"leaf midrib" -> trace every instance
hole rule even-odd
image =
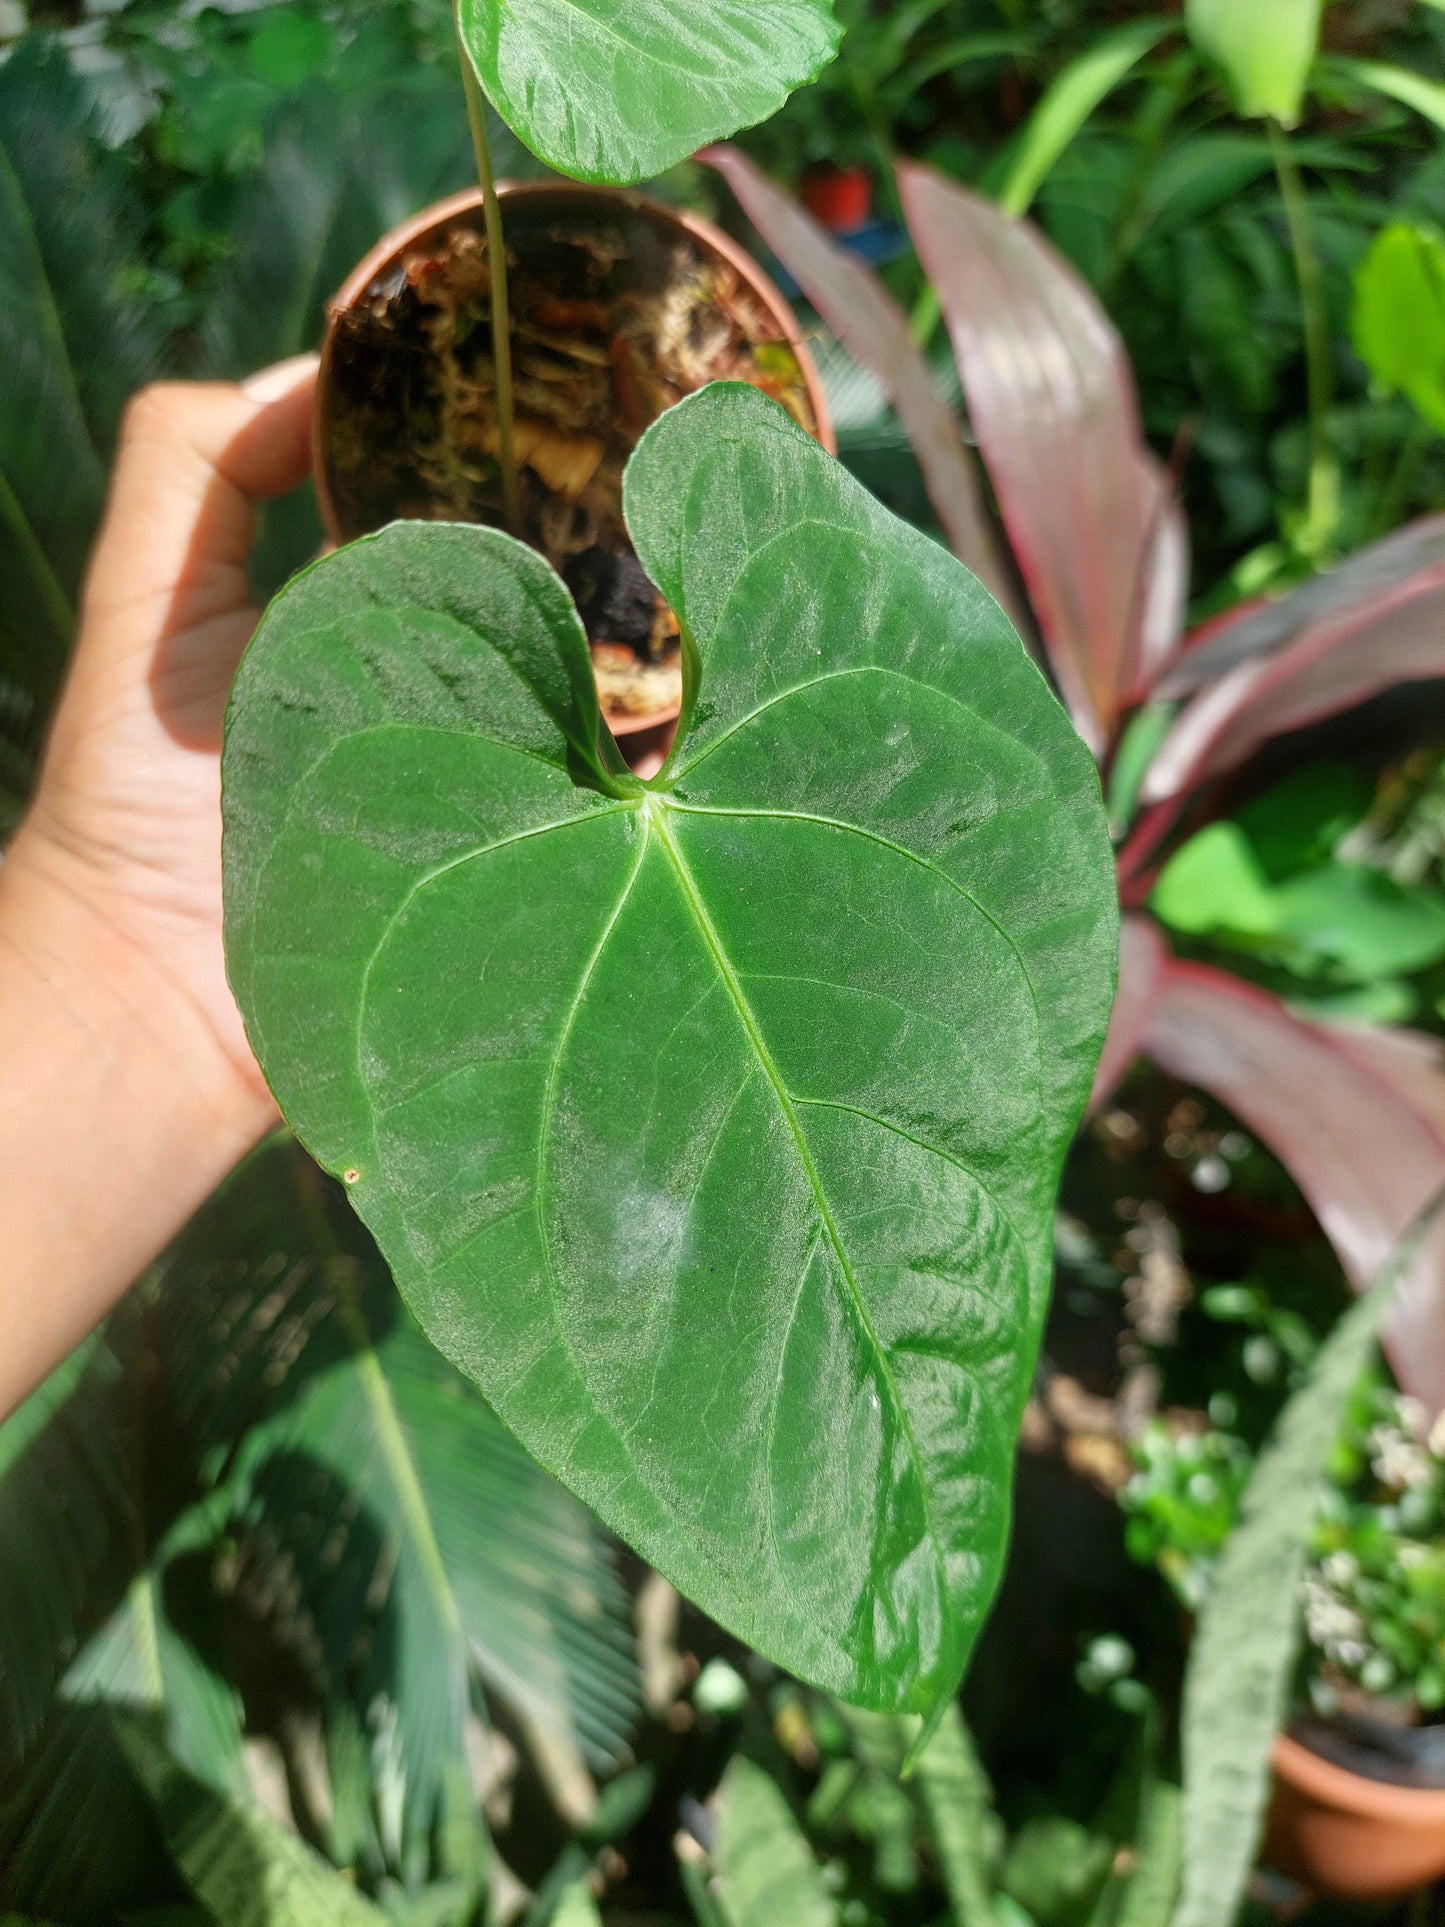
[[[948,1592],[943,1546],[933,1518],[927,1477],[911,1419],[894,1376],[886,1350],[871,1320],[793,1101],[683,853],[667,824],[668,803],[661,797],[644,799],[643,811],[669,861],[685,901],[702,936],[784,1117],[811,1189],[821,1224],[836,1257],[858,1323],[875,1357],[879,1376],[887,1390],[906,1442],[919,1489],[924,1528],[933,1551],[942,1602],[947,1602]]]

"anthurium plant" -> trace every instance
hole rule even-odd
[[[680,618],[688,667],[684,715],[669,763],[648,783],[631,775],[600,719],[583,632],[564,587],[538,555],[497,530],[402,523],[319,562],[273,602],[237,678],[224,758],[228,963],[254,1046],[291,1124],[322,1164],[343,1179],[433,1342],[477,1381],[527,1448],[708,1612],[796,1674],[877,1709],[932,1712],[956,1687],[1000,1573],[1013,1446],[1048,1295],[1056,1176],[1092,1078],[1113,995],[1116,916],[1106,824],[1091,758],[995,601],[948,552],[890,515],[767,398],[722,384],[679,404],[642,439],[626,475],[626,518],[640,557]]]

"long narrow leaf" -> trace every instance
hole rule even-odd
[[[1330,71],[1405,105],[1429,120],[1438,128],[1445,130],[1445,85],[1409,70],[1386,63],[1339,56],[1329,62]]]
[[[1212,775],[1237,767],[1271,738],[1338,713],[1398,683],[1445,677],[1445,516],[1415,523],[1281,600],[1215,629],[1208,640],[1187,651],[1160,686],[1161,696],[1198,692],[1179,714],[1145,775],[1140,794],[1146,805],[1185,793]]]
[[[998,199],[1003,211],[1016,217],[1026,212],[1044,179],[1094,111],[1174,25],[1166,21],[1138,21],[1105,36],[1066,66],[1054,79],[1026,122]]]
[[[837,1927],[838,1908],[823,1882],[822,1872],[782,1793],[766,1772],[741,1754],[730,1763],[719,1791],[715,1858],[720,1896],[729,1927]]]
[[[109,1613],[131,1570],[130,1549],[139,1526],[124,1476],[119,1362],[102,1338],[86,1342],[0,1428],[0,1763],[22,1755],[44,1721],[51,1694],[88,1635]]]
[[[979,477],[951,411],[937,393],[928,366],[912,338],[906,317],[888,292],[858,257],[840,248],[798,203],[761,173],[739,148],[719,145],[700,155],[725,178],[749,219],[850,353],[881,380],[909,436],[934,508],[952,549],[1008,608],[1013,591],[983,505]]]
[[[949,1899],[953,1927],[995,1927],[995,1914],[989,1898],[992,1858],[999,1826],[993,1807],[992,1790],[956,1702],[949,1706],[915,1762],[913,1782]]]
[[[158,1812],[169,1848],[186,1882],[219,1927],[385,1927],[387,1916],[362,1896],[291,1831],[251,1802],[227,1800],[179,1766],[138,1721],[129,1721],[125,1733],[125,1746]]]
[[[296,1147],[279,1147],[252,1160],[179,1248],[168,1269],[164,1299],[191,1421],[234,1496],[249,1560],[260,1578],[277,1567],[293,1575],[293,1619],[332,1699],[350,1703],[363,1727],[394,1722],[410,1839],[428,1832],[461,1751],[473,1671],[528,1717],[562,1730],[598,1765],[617,1756],[636,1708],[636,1680],[624,1600],[595,1521],[528,1459],[470,1385],[438,1356],[409,1320],[371,1243]]]
[[[1299,1591],[1311,1532],[1323,1494],[1326,1466],[1352,1387],[1368,1360],[1382,1306],[1378,1289],[1351,1308],[1322,1349],[1307,1381],[1285,1407],[1273,1442],[1260,1457],[1243,1498],[1241,1522],[1226,1544],[1197,1624],[1185,1685],[1182,1734],[1184,1773],[1182,1896],[1173,1927],[1233,1927],[1254,1858],[1268,1796],[1271,1746],[1285,1718],[1290,1677],[1299,1639]]]
[[[1187,573],[1187,547],[1164,475],[1143,442],[1136,393],[1122,341],[1090,290],[1033,228],[923,166],[903,164],[898,175],[905,212],[921,260],[940,297],[962,376],[970,414],[1056,675],[1080,732],[1101,751],[1122,708],[1142,695],[1177,639]]]
[[[1269,994],[1206,966],[1173,963],[1147,1026],[1144,1048],[1164,1069],[1215,1094],[1279,1156],[1303,1191],[1356,1287],[1363,1288],[1377,1275],[1396,1243],[1445,1178],[1445,1140],[1366,1057],[1349,1033],[1296,1018]],[[1435,1223],[1398,1284],[1387,1326],[1387,1345],[1400,1382],[1434,1412],[1445,1404],[1445,1226]]]

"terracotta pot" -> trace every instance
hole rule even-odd
[[[1366,1777],[1324,1759],[1289,1735],[1280,1735],[1273,1750],[1274,1786],[1263,1854],[1266,1863],[1323,1895],[1355,1899],[1388,1899],[1406,1895],[1445,1875],[1445,1791],[1397,1785]]]
[[[555,205],[561,213],[594,206],[602,218],[623,209],[687,240],[699,254],[731,268],[776,328],[776,339],[791,349],[799,366],[816,437],[831,454],[837,451],[824,390],[790,305],[750,255],[718,228],[696,215],[664,206],[623,190],[572,183],[500,183],[499,196],[505,207],[542,210]],[[482,195],[475,188],[437,203],[391,231],[357,264],[330,305],[317,388],[315,427],[315,483],[324,525],[330,540],[341,543],[365,531],[347,525],[333,488],[330,457],[335,383],[333,375],[339,316],[373,293],[400,269],[406,253],[438,240],[460,216],[481,224]],[[615,735],[657,732],[676,718],[676,702],[638,714],[604,714]]]

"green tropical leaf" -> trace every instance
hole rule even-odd
[[[152,1566],[133,1580],[120,1607],[82,1651],[62,1682],[62,1697],[77,1705],[111,1705],[151,1714],[164,1734],[166,1745],[179,1764],[223,1793],[241,1797],[249,1790],[242,1755],[242,1708],[234,1687],[209,1666],[167,1613],[164,1596],[165,1568],[189,1538],[193,1514],[183,1519]]]
[[[1181,1828],[1182,1795],[1178,1787],[1166,1781],[1151,1780],[1144,1793],[1134,1864],[1114,1919],[1112,1927],[1170,1927],[1179,1888],[1182,1855]]]
[[[130,1553],[139,1523],[126,1477],[120,1363],[102,1337],[84,1342],[0,1427],[0,1763],[23,1755],[44,1722],[54,1689],[88,1637],[109,1613],[134,1566]]]
[[[1240,115],[1272,117],[1289,128],[1297,122],[1306,81],[1318,49],[1322,0],[1271,0],[1264,6],[1253,0],[1185,0],[1185,28],[1198,48],[1222,70]]]
[[[192,1892],[220,1927],[385,1927],[387,1916],[358,1892],[287,1827],[250,1801],[227,1800],[209,1785],[185,1772],[137,1719],[124,1722],[124,1745],[158,1812],[169,1850]]]
[[[648,433],[627,475],[629,527],[695,649],[686,717],[669,769],[643,787],[602,732],[581,625],[560,583],[536,554],[492,530],[402,523],[312,567],[272,606],[236,681],[225,754],[228,967],[261,1061],[298,1133],[347,1186],[430,1337],[479,1382],[522,1442],[709,1612],[790,1669],[863,1704],[928,1710],[957,1684],[996,1582],[1006,1536],[1012,1449],[1049,1286],[1052,1207],[1060,1159],[1086,1093],[1112,995],[1117,910],[1095,769],[996,605],[954,558],[886,512],[756,390],[721,385],[679,405]]]
[[[1002,1829],[994,1809],[992,1788],[957,1704],[950,1706],[915,1761],[913,1782],[950,1901],[956,1927],[992,1927],[993,1917],[988,1897]]]
[[[114,1708],[146,1712],[179,1756],[216,1785],[233,1791],[242,1786],[240,1709],[234,1692],[209,1666],[176,1621],[176,1604],[205,1629],[211,1605],[206,1556],[214,1539],[215,1513],[185,1504],[189,1467],[177,1449],[142,1481],[149,1396],[135,1332],[141,1319],[114,1314],[107,1334],[81,1347],[0,1430],[0,1737],[0,1902],[92,1920],[152,1894],[166,1864],[158,1835],[111,1726]]]
[[[57,1700],[22,1761],[0,1775],[0,1905],[76,1923],[115,1920],[120,1910],[164,1898],[182,1898],[182,1890],[168,1876],[168,1859],[156,1817],[121,1746],[110,1707]]]
[[[1379,1286],[1347,1313],[1320,1351],[1304,1385],[1290,1399],[1242,1497],[1241,1523],[1226,1543],[1198,1620],[1185,1682],[1182,1734],[1184,1775],[1182,1892],[1174,1927],[1231,1927],[1242,1899],[1258,1843],[1269,1788],[1271,1747],[1285,1716],[1290,1676],[1299,1641],[1299,1591],[1312,1530],[1322,1497],[1329,1454],[1340,1429],[1348,1397],[1372,1351],[1383,1302]]]
[[[1006,178],[998,196],[999,204],[1009,215],[1023,215],[1052,168],[1101,102],[1131,73],[1138,63],[1175,26],[1171,22],[1145,20],[1105,35],[1057,75],[1032,113],[1011,158]]]
[[[563,173],[588,181],[636,182],[662,172],[698,148],[771,116],[794,89],[815,78],[836,51],[841,31],[826,0],[459,0],[461,32],[481,85],[500,115],[534,154]]]
[[[743,1755],[732,1760],[719,1788],[714,1861],[723,1911],[730,1927],[837,1927],[838,1909],[823,1880],[821,1870],[781,1791],[767,1773]]]
[[[1445,132],[1445,85],[1410,70],[1386,63],[1336,55],[1329,62],[1330,73],[1354,82],[1410,108]]]
[[[573,1883],[563,1894],[557,1908],[552,1917],[553,1927],[602,1927],[602,1920],[595,1902],[586,1886],[580,1883]]]
[[[0,620],[0,672],[42,701],[54,691],[69,648],[80,577],[103,502],[105,466],[124,399],[154,368],[159,346],[156,328],[132,288],[142,217],[113,156],[102,152],[93,138],[91,103],[61,50],[37,36],[24,39],[0,68],[0,354],[6,373],[0,408]]]
[[[1003,1829],[994,1807],[992,1788],[957,1704],[950,1701],[921,1747],[916,1720],[849,1711],[845,1715],[861,1760],[896,1783],[907,1762],[912,1762],[907,1788],[932,1847],[949,1901],[952,1927],[997,1927],[998,1917],[991,1897],[996,1863],[1003,1847]]]
[[[1445,241],[1434,231],[1400,221],[1382,228],[1355,273],[1351,335],[1354,347],[1380,388],[1402,391],[1434,429],[1445,434]]]
[[[174,1371],[202,1452],[224,1484],[259,1580],[278,1569],[288,1573],[294,1628],[335,1708],[329,1737],[334,1773],[350,1787],[349,1759],[368,1782],[376,1735],[391,1731],[405,1793],[405,1836],[431,1836],[459,1759],[474,1675],[522,1714],[571,1736],[596,1765],[615,1761],[636,1712],[637,1688],[625,1599],[594,1521],[523,1453],[475,1391],[424,1339],[398,1302],[372,1244],[295,1146],[278,1146],[253,1158],[179,1246],[167,1269],[163,1302],[173,1331]],[[374,1830],[356,1801],[338,1802],[338,1857],[364,1857]]]

